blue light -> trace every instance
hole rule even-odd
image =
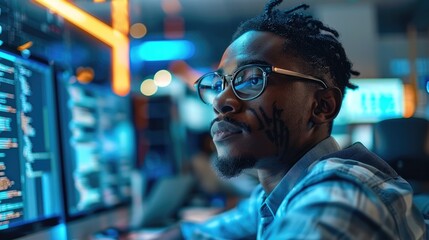
[[[429,92],[429,82],[427,79],[426,81],[426,90],[428,94]]]
[[[164,40],[166,41],[151,41],[145,42],[140,45],[136,47],[136,51],[140,59],[144,61],[161,61],[178,60],[182,60],[187,59],[193,56],[195,51],[195,47],[193,43],[189,41],[185,40],[168,40],[170,41]]]
[[[0,58],[3,58],[13,62],[14,60],[15,62],[16,57],[13,56],[2,52],[0,50]]]
[[[67,234],[67,228],[66,224],[62,223],[58,225],[57,225],[50,230],[49,231],[50,239],[59,239],[63,240],[68,239]]]

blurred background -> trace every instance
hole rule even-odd
[[[0,0],[0,181],[5,184],[0,190],[4,197],[0,203],[0,234],[15,237],[26,235],[25,239],[48,239],[59,234],[65,239],[86,239],[95,232],[110,226],[159,226],[167,219],[198,218],[201,208],[210,213],[229,208],[248,195],[257,182],[253,172],[246,172],[243,177],[230,180],[219,179],[209,167],[214,148],[207,133],[213,114],[211,107],[200,102],[192,84],[204,73],[215,69],[237,26],[243,21],[261,12],[266,4],[263,0],[23,0]],[[358,140],[380,155],[413,183],[417,194],[427,192],[428,151],[429,35],[429,0],[307,0],[308,12],[340,33],[340,39],[355,69],[361,73],[359,77],[351,80],[359,86],[357,91],[348,90],[343,107],[334,125],[333,135],[343,148]],[[156,193],[165,199],[166,193],[178,190],[177,202],[163,203],[173,205],[158,222],[147,223],[148,210],[141,207],[147,200],[156,206]],[[279,6],[285,10],[303,3],[297,0],[288,0]],[[19,130],[23,123],[35,131]],[[130,206],[141,215],[128,213]],[[160,181],[172,178],[175,185]],[[60,202],[49,208],[47,202]],[[192,174],[192,181],[181,178]],[[48,139],[43,144],[38,142],[41,138]]]

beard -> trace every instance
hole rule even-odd
[[[226,178],[230,178],[238,176],[241,172],[245,169],[253,168],[256,165],[257,159],[253,157],[243,157],[231,158],[221,157],[217,156],[213,164],[218,173],[222,176]]]

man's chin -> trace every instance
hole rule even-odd
[[[220,157],[218,156],[214,161],[213,165],[220,175],[226,178],[230,178],[238,176],[241,172],[245,169],[253,168],[254,167],[256,163],[256,159],[252,157],[238,157],[234,158],[230,157]]]

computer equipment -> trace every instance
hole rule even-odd
[[[66,217],[68,221],[91,215],[97,212],[110,210],[116,207],[130,204],[131,198],[131,173],[136,164],[135,155],[135,140],[130,96],[118,96],[113,93],[110,86],[80,83],[72,72],[57,66],[56,70],[58,99],[61,142],[63,161]]]
[[[168,226],[172,222],[177,221],[177,214],[180,208],[184,206],[189,199],[189,195],[195,187],[195,178],[191,175],[175,175],[159,178],[148,192],[148,179],[144,173],[134,171],[133,174],[133,183],[132,183],[134,195],[133,197],[129,227],[130,229],[155,228]]]
[[[157,181],[147,197],[144,198],[142,205],[142,211],[139,220],[136,224],[137,227],[164,227],[177,221],[177,216],[175,216],[178,212],[180,208],[184,206],[189,197],[192,190],[195,185],[195,180],[193,176],[189,175],[175,175],[172,176],[161,178]]]
[[[405,111],[404,98],[404,86],[402,80],[398,78],[356,78],[349,81],[359,87],[355,90],[349,89],[346,91],[340,112],[334,122],[334,124],[363,124],[374,123],[386,119],[398,117],[402,117]]]
[[[58,149],[58,137],[56,119],[56,109],[54,93],[54,79],[52,66],[46,60],[31,56],[26,56],[3,45],[0,48],[0,239],[9,239],[29,234],[60,223],[63,211],[61,197],[60,159]]]
[[[131,217],[129,225],[120,227],[116,226],[111,226],[93,233],[91,237],[92,240],[101,239],[159,239],[157,235],[177,222],[179,218],[178,214],[180,209],[185,205],[195,184],[195,178],[191,175],[176,175],[160,178],[156,182],[150,191],[146,192],[148,180],[141,172],[133,171],[133,186],[135,193],[132,204],[131,213]],[[143,194],[138,194],[140,192]]]

